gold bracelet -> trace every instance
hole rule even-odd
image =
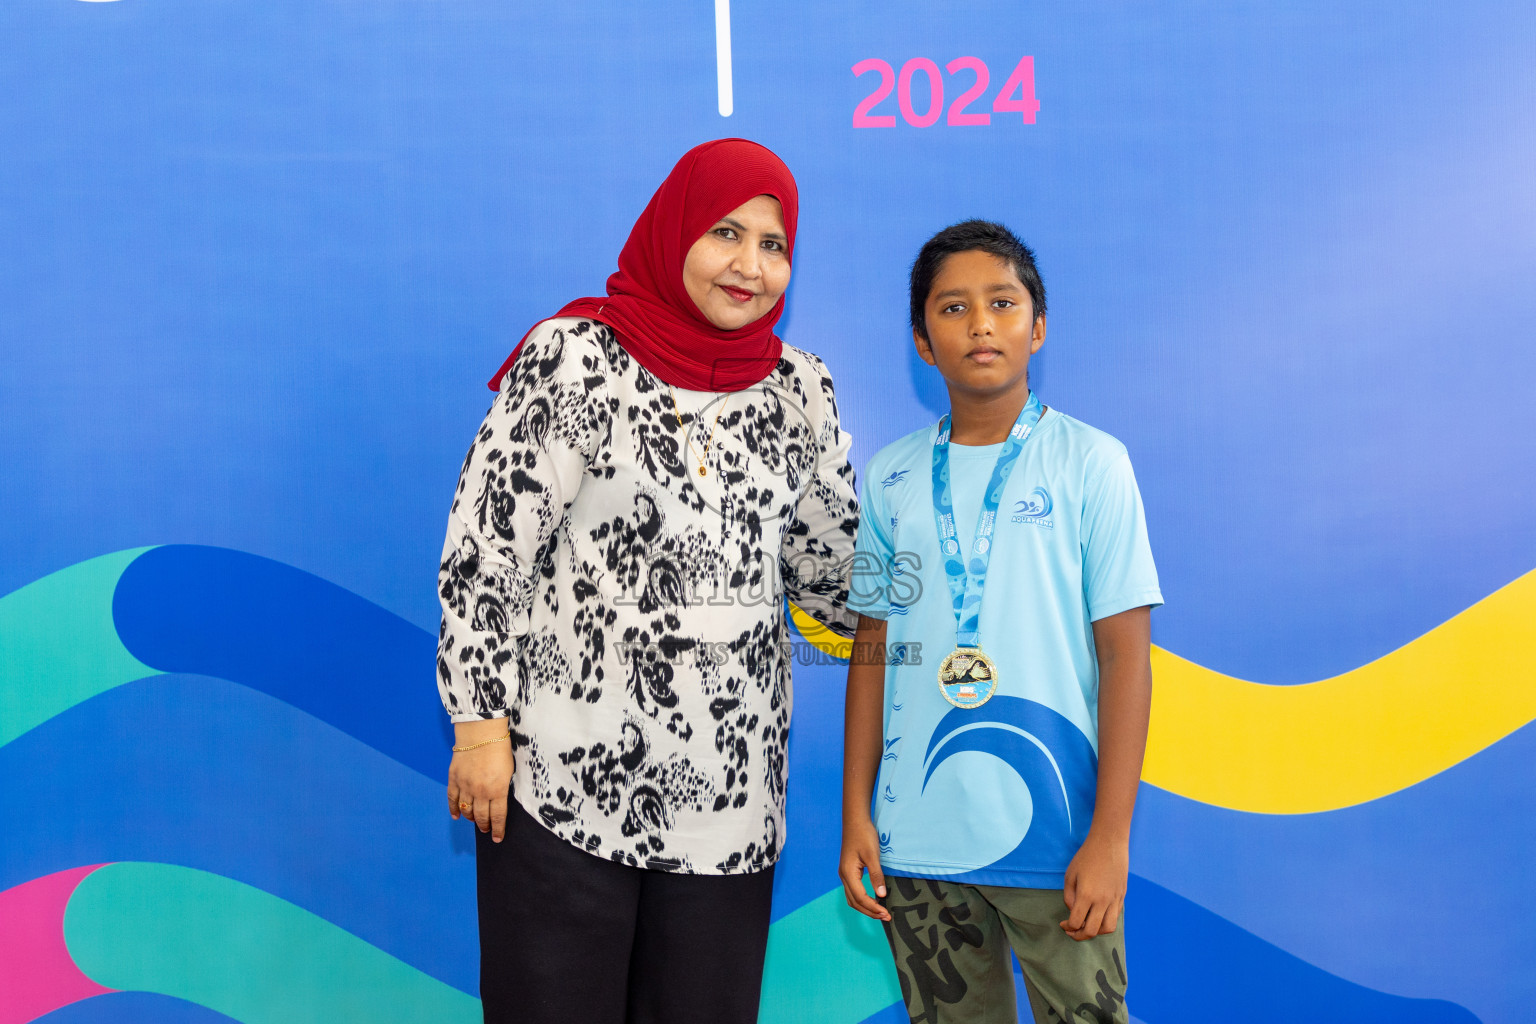
[[[495,738],[471,744],[460,746],[456,745],[451,748],[453,752],[462,752],[472,750],[484,746],[508,740],[510,735],[510,732],[502,734]]]

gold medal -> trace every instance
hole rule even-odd
[[[960,647],[948,654],[940,665],[938,676],[939,687],[946,700],[956,707],[969,710],[985,704],[995,693],[998,680],[996,666],[980,647]]]

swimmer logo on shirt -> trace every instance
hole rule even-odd
[[[1016,524],[1027,523],[1049,529],[1053,529],[1054,523],[1049,517],[1053,509],[1053,501],[1048,491],[1043,487],[1035,487],[1028,499],[1017,501],[1010,521]]]

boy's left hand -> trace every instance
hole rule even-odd
[[[1076,941],[1083,941],[1117,930],[1127,886],[1129,858],[1128,841],[1101,837],[1090,830],[1089,836],[1070,863],[1065,875],[1064,898],[1069,911],[1069,918],[1059,924]]]

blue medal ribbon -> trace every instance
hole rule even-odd
[[[1029,399],[1002,445],[985,492],[968,563],[961,555],[955,523],[949,469],[950,416],[946,413],[940,420],[932,454],[932,479],[933,503],[941,551],[957,623],[957,645],[962,648],[979,647],[979,616],[990,558],[992,538],[1005,484],[1025,444],[1038,424],[1045,408],[1032,390]]]

